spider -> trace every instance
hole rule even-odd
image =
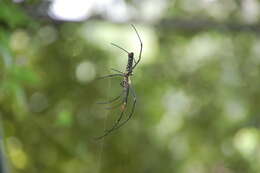
[[[143,47],[143,44],[138,32],[134,25],[131,25],[135,32],[139,40],[140,44],[140,49],[138,59],[137,61],[135,60],[133,51],[132,53],[123,48],[113,43],[110,44],[122,50],[128,54],[128,61],[126,67],[125,72],[122,72],[118,70],[112,68],[113,71],[117,72],[117,73],[101,77],[99,79],[111,78],[116,77],[121,77],[123,78],[120,84],[123,89],[120,95],[106,102],[101,102],[98,104],[110,104],[115,102],[122,98],[122,100],[120,104],[121,106],[121,112],[119,116],[113,126],[109,129],[105,130],[104,134],[101,136],[97,137],[97,139],[101,139],[103,138],[115,130],[118,129],[128,122],[131,118],[134,112],[136,104],[136,95],[131,82],[130,77],[131,76],[133,75],[133,71],[141,60],[142,51]],[[133,104],[130,112],[127,116],[126,114],[126,119],[123,120],[123,117],[127,110],[128,101],[129,95],[132,95],[133,99]]]

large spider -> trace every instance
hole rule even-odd
[[[130,76],[134,75],[133,74],[133,71],[140,61],[141,59],[143,44],[137,30],[134,25],[131,25],[133,28],[138,37],[140,44],[140,50],[138,60],[136,61],[134,57],[134,53],[133,52],[129,52],[123,48],[113,43],[110,43],[114,46],[122,50],[128,54],[128,60],[125,72],[122,72],[118,70],[114,69],[111,69],[116,72],[118,72],[117,73],[101,77],[99,79],[111,78],[116,77],[122,77],[123,79],[121,83],[119,84],[122,86],[123,90],[120,95],[106,102],[102,102],[98,104],[110,104],[115,102],[122,98],[122,102],[120,103],[121,107],[121,111],[120,115],[114,124],[110,129],[105,130],[104,134],[101,136],[97,137],[97,139],[101,139],[109,134],[115,130],[120,128],[121,127],[130,120],[134,112],[136,103],[136,96],[135,92],[131,83]],[[130,93],[133,97],[133,104],[130,112],[127,116],[126,114],[126,119],[123,120],[123,117],[127,110],[127,107],[129,95]]]

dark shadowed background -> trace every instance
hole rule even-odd
[[[88,0],[54,0],[50,1],[30,0],[1,0],[0,5],[0,152],[0,167],[3,173],[17,173],[110,173],[260,173],[260,38],[260,1],[256,0],[108,0],[101,1]],[[133,118],[124,126],[102,140],[97,141],[93,138],[103,134],[104,130],[112,126],[119,115],[120,109],[105,110],[106,106],[95,103],[117,96],[121,90],[119,79],[96,80],[97,77],[113,73],[110,68],[124,71],[127,61],[127,55],[119,49],[111,46],[110,42],[116,43],[137,55],[140,47],[137,36],[130,24],[134,24],[144,43],[143,56],[132,77],[132,81],[137,97],[137,104]]]

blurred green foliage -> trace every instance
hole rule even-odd
[[[112,98],[120,93],[120,80],[116,79],[97,81],[96,77],[108,74],[111,66],[123,71],[127,61],[126,55],[108,44],[114,42],[129,50],[133,50],[138,54],[139,46],[135,33],[129,24],[117,24],[104,20],[94,20],[76,23],[70,22],[55,23],[51,20],[39,20],[26,12],[25,5],[34,5],[38,2],[25,2],[24,6],[8,1],[0,1],[0,112],[7,158],[11,172],[56,172],[68,173],[73,172],[106,172],[167,173],[171,172],[186,173],[198,172],[203,173],[260,173],[260,134],[259,130],[260,116],[260,42],[258,32],[249,29],[245,32],[233,31],[227,28],[222,30],[206,29],[192,29],[194,21],[187,30],[175,29],[169,25],[161,23],[155,26],[139,22],[136,26],[144,43],[143,59],[135,71],[132,80],[137,96],[137,105],[133,118],[123,127],[102,140],[96,142],[93,138],[100,135],[115,122],[120,111],[116,109],[107,111],[96,102]],[[208,1],[200,1],[196,4],[190,0],[167,1],[167,10],[161,15],[161,19],[179,17],[192,18],[196,21],[198,17],[211,19],[223,24],[233,20],[247,24],[242,12],[243,4],[237,1],[214,1],[210,6]],[[259,6],[259,1],[251,0]],[[258,18],[249,22],[258,22]]]

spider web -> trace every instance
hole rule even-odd
[[[105,139],[106,138],[101,139],[100,148],[100,150],[98,156],[97,171],[95,172],[100,173],[102,166],[102,161],[104,149]],[[108,117],[109,112],[107,111],[106,110],[105,117],[103,125],[103,131],[105,131],[107,127],[107,123]],[[109,91],[111,88],[111,79],[108,79],[108,87],[107,87]],[[107,95],[107,99],[109,99],[109,95]]]

